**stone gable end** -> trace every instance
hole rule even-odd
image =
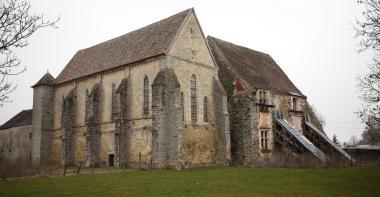
[[[169,51],[169,55],[172,55],[180,58],[186,60],[198,63],[209,66],[215,67],[213,60],[202,31],[194,12],[190,12],[186,20],[182,25],[182,27],[172,45]]]

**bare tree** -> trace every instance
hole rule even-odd
[[[369,66],[369,72],[363,75],[358,77],[358,87],[361,94],[360,97],[364,103],[362,109],[357,113],[364,123],[369,119],[367,118],[372,118],[377,121],[380,121],[380,104],[379,106],[380,98],[380,0],[358,0],[357,2],[365,7],[365,11],[363,11],[363,20],[356,20],[356,24],[354,27],[356,31],[356,37],[360,39],[360,47],[359,52],[366,51],[370,51],[374,52],[374,56],[373,61]]]
[[[26,67],[21,65],[20,61],[14,53],[14,49],[24,47],[28,45],[28,38],[40,28],[49,27],[57,27],[54,25],[58,22],[59,18],[54,21],[45,21],[42,14],[35,14],[31,13],[31,7],[30,3],[26,1],[10,0],[2,0],[0,3],[0,106],[3,106],[5,102],[9,101],[9,94],[17,87],[8,80],[8,76],[17,75],[25,71]]]
[[[362,134],[362,139],[361,143],[363,144],[367,144],[372,145],[380,144],[380,122],[379,122],[376,120],[369,118],[367,122],[366,123],[366,127]]]

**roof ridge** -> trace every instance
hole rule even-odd
[[[143,29],[146,29],[155,25],[159,24],[159,23],[168,19],[174,17],[178,15],[180,15],[186,12],[190,12],[194,9],[192,8],[188,8],[190,9],[187,9],[178,13],[172,15],[163,19],[153,22],[148,25],[141,27],[140,27],[129,32],[118,36],[104,41],[89,47],[78,50],[78,52],[80,51],[84,51],[84,50],[92,48],[100,45],[105,44],[112,41],[116,40],[129,34],[131,34]]]
[[[260,51],[255,50],[241,45],[235,44],[234,43],[223,40],[222,39],[211,36],[208,36],[215,40],[218,40],[227,44],[242,48],[248,50],[263,54],[264,55],[266,55],[272,58],[273,59],[268,53]]]
[[[130,64],[135,62],[165,54],[166,54],[169,47],[176,34],[187,17],[195,9],[191,8],[178,13],[148,25],[111,39],[81,50],[77,51],[57,77],[54,84],[59,84],[108,70],[121,66]]]

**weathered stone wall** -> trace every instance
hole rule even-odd
[[[152,166],[152,132],[151,127],[144,127],[140,128],[136,128],[132,130],[129,131],[129,135],[130,141],[129,139],[128,162],[128,167],[137,168],[151,168]]]
[[[76,107],[75,100],[76,100],[75,89],[74,89],[70,91],[70,92],[67,96],[63,98],[62,109],[62,116],[61,125],[63,133],[62,137],[62,141],[61,164],[67,166],[65,165],[70,166],[74,165],[75,159],[75,145],[74,147],[75,137],[74,124],[76,115],[75,111]]]
[[[95,127],[100,132],[98,142],[99,160],[95,166],[108,166],[108,155],[115,154],[115,165],[118,165],[117,151],[115,149],[117,147],[116,141],[120,136],[117,137],[117,127],[122,129],[124,134],[120,140],[124,143],[125,147],[124,154],[127,154],[125,161],[126,166],[136,167],[143,162],[145,166],[151,163],[151,143],[145,143],[151,139],[151,124],[151,116],[143,116],[143,110],[142,106],[143,102],[143,84],[144,76],[148,76],[151,84],[159,68],[160,62],[158,57],[147,61],[126,67],[120,68],[93,76],[81,79],[77,81],[62,85],[56,87],[54,109],[55,113],[54,120],[54,126],[51,130],[53,137],[52,142],[53,146],[52,151],[52,159],[58,162],[62,160],[62,137],[64,133],[61,126],[63,97],[67,96],[71,90],[74,90],[75,96],[75,117],[73,121],[73,130],[74,164],[78,166],[80,162],[85,163],[88,159],[86,153],[88,149],[86,136],[90,128],[86,119],[86,94],[90,94],[94,84],[99,84],[98,103],[98,121],[92,121],[92,127]],[[122,120],[112,118],[112,101],[113,103],[112,86],[115,85],[116,90],[127,76],[128,81],[125,93],[125,97],[123,105],[117,105],[118,109],[117,112]],[[113,95],[118,98],[118,102],[120,102],[120,93]],[[140,148],[136,147],[132,148],[133,144],[139,144]],[[150,106],[152,102],[151,89],[150,91]],[[144,134],[138,133],[143,130]]]
[[[14,160],[23,161],[31,161],[32,157],[32,125],[28,125],[24,126],[16,127],[0,130],[0,164],[5,161],[16,161]]]
[[[151,86],[159,70],[172,69],[178,83],[177,92],[184,97],[183,108],[180,97],[172,97],[175,93],[161,89],[168,97],[168,101],[172,99],[178,103],[185,117],[182,122],[182,113],[174,113],[169,104],[161,109],[169,113],[159,117],[169,120],[173,116],[181,117],[180,125],[165,123],[169,130],[181,128],[187,126],[185,140],[180,140],[177,145],[171,144],[168,151],[177,151],[176,155],[187,154],[189,165],[224,163],[228,163],[230,156],[229,150],[230,146],[228,116],[225,94],[222,86],[218,84],[217,71],[202,32],[197,22],[195,15],[190,14],[171,46],[168,55],[145,60],[141,62],[107,71],[56,86],[54,91],[53,124],[49,129],[51,134],[51,158],[60,163],[64,158],[62,153],[68,151],[64,143],[68,133],[73,132],[70,141],[73,152],[70,156],[74,165],[88,161],[91,155],[97,155],[94,164],[98,166],[104,166],[109,164],[108,157],[115,155],[115,165],[121,167],[150,167],[153,162],[153,153],[152,114],[153,95]],[[195,124],[191,121],[190,98],[190,79],[191,75],[196,75],[197,97],[197,120]],[[91,100],[96,99],[96,118],[88,118],[94,109],[88,106],[95,102],[86,102],[95,84],[99,84],[99,92]],[[147,76],[149,83],[149,114],[144,114],[143,105],[144,80]],[[71,90],[73,94],[73,108],[69,112],[73,115],[70,119],[64,110],[64,100],[69,94]],[[208,101],[207,110],[207,121],[204,121],[204,106],[203,101],[206,96]],[[177,148],[195,142],[200,144],[182,151]],[[95,146],[90,146],[89,141],[96,141]],[[126,87],[119,89],[124,80]],[[95,139],[93,133],[97,133]]]
[[[33,139],[32,150],[32,160],[38,163],[41,161],[50,161],[51,159],[52,137],[50,129],[52,128],[53,124],[53,114],[54,88],[51,86],[47,86],[44,85],[40,86],[34,87],[33,92],[33,113],[32,117],[33,136],[32,141]]]
[[[273,96],[273,103],[275,107],[275,111],[281,111],[283,115],[286,120],[290,123],[298,130],[302,132],[303,130],[303,116],[306,110],[306,107],[304,103],[306,102],[304,98],[302,97],[296,97],[297,100],[297,104],[296,111],[293,110],[292,102],[292,98],[296,96],[288,95],[271,93]]]
[[[231,131],[231,147],[232,161],[234,164],[238,164],[247,165],[251,164],[254,159],[258,155],[254,155],[254,151],[257,153],[258,146],[255,135],[257,130],[257,114],[254,109],[255,94],[246,93],[248,94],[237,95],[231,98],[231,109],[230,113]]]
[[[183,143],[182,112],[180,95],[180,86],[178,82],[177,77],[172,69],[165,69],[160,71],[154,80],[152,87],[152,94],[153,98],[152,113],[152,163],[154,167],[159,168],[168,167],[181,168],[183,165],[183,158],[182,149]]]
[[[229,121],[224,89],[219,83],[217,75],[217,69],[214,63],[202,31],[196,19],[195,15],[190,14],[173,44],[168,56],[162,61],[161,68],[169,68],[173,69],[180,85],[180,90],[183,96],[183,108],[184,114],[183,127],[184,131],[183,140],[183,154],[185,165],[198,165],[223,164],[227,163],[230,157]],[[193,75],[195,76],[196,84],[197,121],[194,123],[191,119],[191,88],[190,82]],[[207,108],[207,121],[204,121],[205,113],[203,101],[206,96],[208,101]],[[219,118],[217,123],[217,117]]]
[[[100,134],[101,136],[100,129],[100,100],[102,99],[100,86],[99,84],[95,84],[92,89],[90,94],[86,96],[86,124],[87,128],[86,135],[86,166],[96,167],[100,167],[100,158],[99,154],[100,150]]]
[[[211,165],[216,163],[217,146],[216,135],[216,129],[212,127],[207,126],[195,125],[185,125],[183,137],[183,148],[182,150],[184,158],[184,162],[185,166]]]
[[[230,123],[230,119],[228,111],[228,107],[227,98],[226,92],[219,81],[215,76],[214,78],[214,88],[213,97],[218,99],[214,99],[215,103],[214,107],[216,127],[217,133],[216,141],[217,145],[216,161],[218,165],[229,165],[231,161],[231,150]]]
[[[183,27],[177,36],[177,38],[173,44],[171,49],[169,52],[170,55],[183,58],[185,60],[205,65],[215,67],[205,39],[201,29],[196,18],[192,12],[188,17],[183,26]]]

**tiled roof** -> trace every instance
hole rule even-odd
[[[251,49],[233,44],[210,36],[207,37],[212,52],[218,65],[225,64],[232,70],[247,83],[254,88],[272,89],[282,93],[295,93],[304,96],[298,89],[290,80],[280,67],[277,64],[269,55],[261,52],[255,51]]]
[[[31,87],[34,87],[42,85],[54,85],[55,81],[54,77],[48,72],[36,83],[36,84]]]
[[[170,46],[182,24],[193,9],[189,9],[152,24],[121,36],[99,44],[89,48],[78,51],[59,75],[56,80],[56,84],[65,82],[114,68],[120,66],[126,65],[135,62],[167,53]]]
[[[1,126],[0,125],[0,130],[2,129],[6,129],[14,127],[24,126],[27,125],[31,125],[32,123],[32,109],[28,109],[30,110],[24,110],[20,112],[16,115],[6,122]]]

